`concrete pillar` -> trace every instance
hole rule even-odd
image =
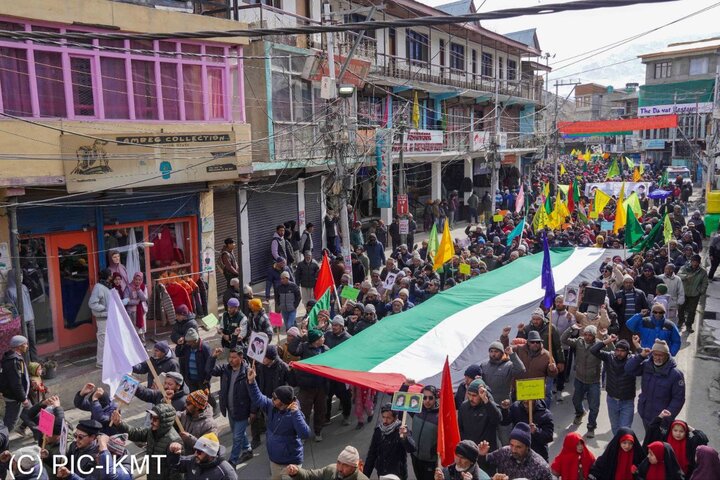
[[[385,225],[389,226],[392,221],[393,209],[391,208],[381,208],[380,211],[380,218],[385,224]]]
[[[464,159],[464,177],[472,179],[473,177],[473,160],[470,156]],[[464,200],[466,205],[469,198],[472,192],[464,192]]]
[[[431,162],[431,196],[433,201],[440,199],[441,200],[442,193],[441,180],[442,169],[442,165],[441,161]]]
[[[305,179],[298,179],[297,184],[297,198],[298,218],[297,231],[301,234],[304,230],[306,222],[305,205]]]
[[[243,278],[246,284],[250,284],[251,272],[250,255],[249,240],[247,237],[249,230],[248,208],[246,208],[247,202],[247,190],[243,189],[239,191],[241,208],[241,212],[238,220],[240,223],[241,230],[243,233],[243,239],[241,247],[242,251],[242,263],[241,267],[243,272]]]
[[[205,225],[204,218],[214,218],[214,202],[213,189],[207,192],[201,192],[199,195],[200,219],[201,225]],[[218,294],[216,278],[215,272],[211,272],[205,275],[205,279],[208,283],[208,311],[216,315],[218,314]],[[200,242],[202,254],[200,258],[204,258],[205,252],[215,258],[215,235],[214,228],[208,231],[202,228]],[[210,226],[215,222],[209,222]]]

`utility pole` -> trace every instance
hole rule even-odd
[[[561,82],[555,81],[555,100],[554,111],[553,134],[553,149],[554,171],[554,188],[557,189],[558,182],[559,154],[559,136],[558,126],[559,104],[559,86],[572,86],[574,91],[576,86],[582,84],[579,81],[575,82],[571,81],[567,82]]]
[[[676,148],[677,130],[680,126],[673,128],[672,140],[671,155],[670,163],[672,166],[672,162],[676,155]],[[676,113],[677,95],[675,91],[673,101],[673,113]],[[677,122],[679,123],[679,117]]]
[[[720,62],[716,66],[715,82],[714,101],[713,110],[710,118],[712,122],[710,139],[711,141],[707,148],[709,155],[707,170],[707,177],[710,184],[710,190],[718,186],[715,178],[716,166],[720,152],[720,91]],[[718,60],[720,60],[720,55],[717,56]]]
[[[496,210],[496,196],[499,185],[499,155],[498,151],[500,139],[500,116],[499,93],[500,78],[495,78],[495,97],[494,101],[495,105],[495,130],[490,147],[490,155],[486,158],[491,164],[491,203],[490,222],[486,218],[486,223],[490,225]]]
[[[405,121],[402,118],[398,123],[400,139],[399,161],[398,182],[398,195],[406,195],[406,185],[404,159],[404,138],[406,127]],[[407,244],[407,234],[401,233],[401,244]],[[409,220],[406,214],[403,214],[399,221],[402,220]],[[412,251],[412,245],[408,245],[408,249]],[[409,207],[409,201],[408,203],[408,209]],[[409,229],[409,222],[408,227]]]
[[[240,283],[239,298],[240,305],[244,306],[244,287],[243,256],[242,252],[243,248],[241,217],[242,208],[241,195],[241,185],[236,183],[235,188],[236,225],[237,249],[238,275],[238,279]],[[230,288],[229,284],[226,288]]]

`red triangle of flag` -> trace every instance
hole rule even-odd
[[[456,410],[454,400],[453,387],[448,358],[446,357],[441,379],[437,436],[437,452],[442,466],[447,466],[454,463],[455,448],[460,441],[460,435]]]
[[[334,286],[334,281],[327,254],[324,254],[322,262],[314,288],[314,295],[316,300],[320,299],[327,289]]]

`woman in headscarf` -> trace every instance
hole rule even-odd
[[[592,466],[595,462],[595,455],[589,450],[582,437],[578,432],[571,432],[566,435],[561,452],[556,456],[551,465],[552,474],[565,480],[588,480]]]
[[[695,455],[697,447],[708,444],[708,438],[702,431],[693,429],[685,422],[681,420],[674,420],[668,425],[668,416],[658,416],[651,424],[646,433],[644,441],[644,448],[651,443],[655,441],[667,442],[671,447],[682,470],[685,476],[688,477],[693,473],[695,466]]]
[[[639,441],[634,432],[629,428],[621,427],[607,446],[605,450],[596,460],[590,471],[589,479],[594,480],[634,480],[633,472],[633,466],[637,465],[642,462],[644,455]]]
[[[145,316],[148,310],[148,292],[144,280],[144,274],[141,272],[136,272],[133,277],[125,292],[125,297],[129,300],[126,309],[136,328],[142,342],[145,343]]]
[[[718,476],[718,472],[720,472],[720,457],[717,451],[711,447],[704,445],[697,447],[695,460],[696,462],[696,466],[690,480],[715,480]]]
[[[676,458],[671,446],[667,443],[657,441],[648,445],[647,457],[640,464],[637,468],[637,477],[642,480],[684,480],[685,477]]]
[[[369,478],[373,471],[377,471],[378,476],[393,474],[403,480],[407,479],[407,454],[415,451],[415,444],[407,428],[402,426],[397,413],[391,409],[391,404],[387,403],[381,407],[381,421],[377,426],[374,431],[363,469],[363,473]]]

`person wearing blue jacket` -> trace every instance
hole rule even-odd
[[[636,314],[629,318],[626,323],[626,327],[632,332],[640,335],[640,343],[643,348],[652,348],[656,339],[662,340],[668,343],[670,355],[675,356],[679,351],[681,344],[681,337],[678,329],[676,325],[665,317],[665,308],[662,304],[656,303],[652,305],[650,317],[643,317],[648,313],[647,310]]]
[[[310,437],[311,431],[300,409],[299,404],[292,387],[286,385],[277,387],[273,392],[272,399],[262,394],[256,382],[256,372],[254,368],[249,368],[247,374],[248,389],[253,407],[263,411],[266,417],[267,433],[266,443],[270,465],[272,480],[280,480],[288,465],[302,465],[304,458],[303,441]]]
[[[370,234],[368,241],[365,245],[366,253],[369,259],[370,269],[373,270],[382,268],[386,261],[385,250],[384,244],[380,242],[375,234]]]
[[[75,394],[74,403],[75,408],[92,413],[90,419],[99,422],[102,426],[101,433],[108,435],[114,435],[118,432],[116,427],[110,426],[111,413],[118,408],[116,402],[110,398],[110,395],[101,388],[97,388],[93,383],[87,383]]]
[[[637,409],[645,427],[646,431],[654,419],[665,411],[669,412],[668,416],[670,421],[674,420],[681,410],[685,402],[685,386],[684,375],[677,367],[675,360],[671,357],[667,342],[657,339],[654,343],[652,349],[644,347],[640,354],[629,359],[624,367],[627,375],[641,376],[641,392],[638,399]]]

